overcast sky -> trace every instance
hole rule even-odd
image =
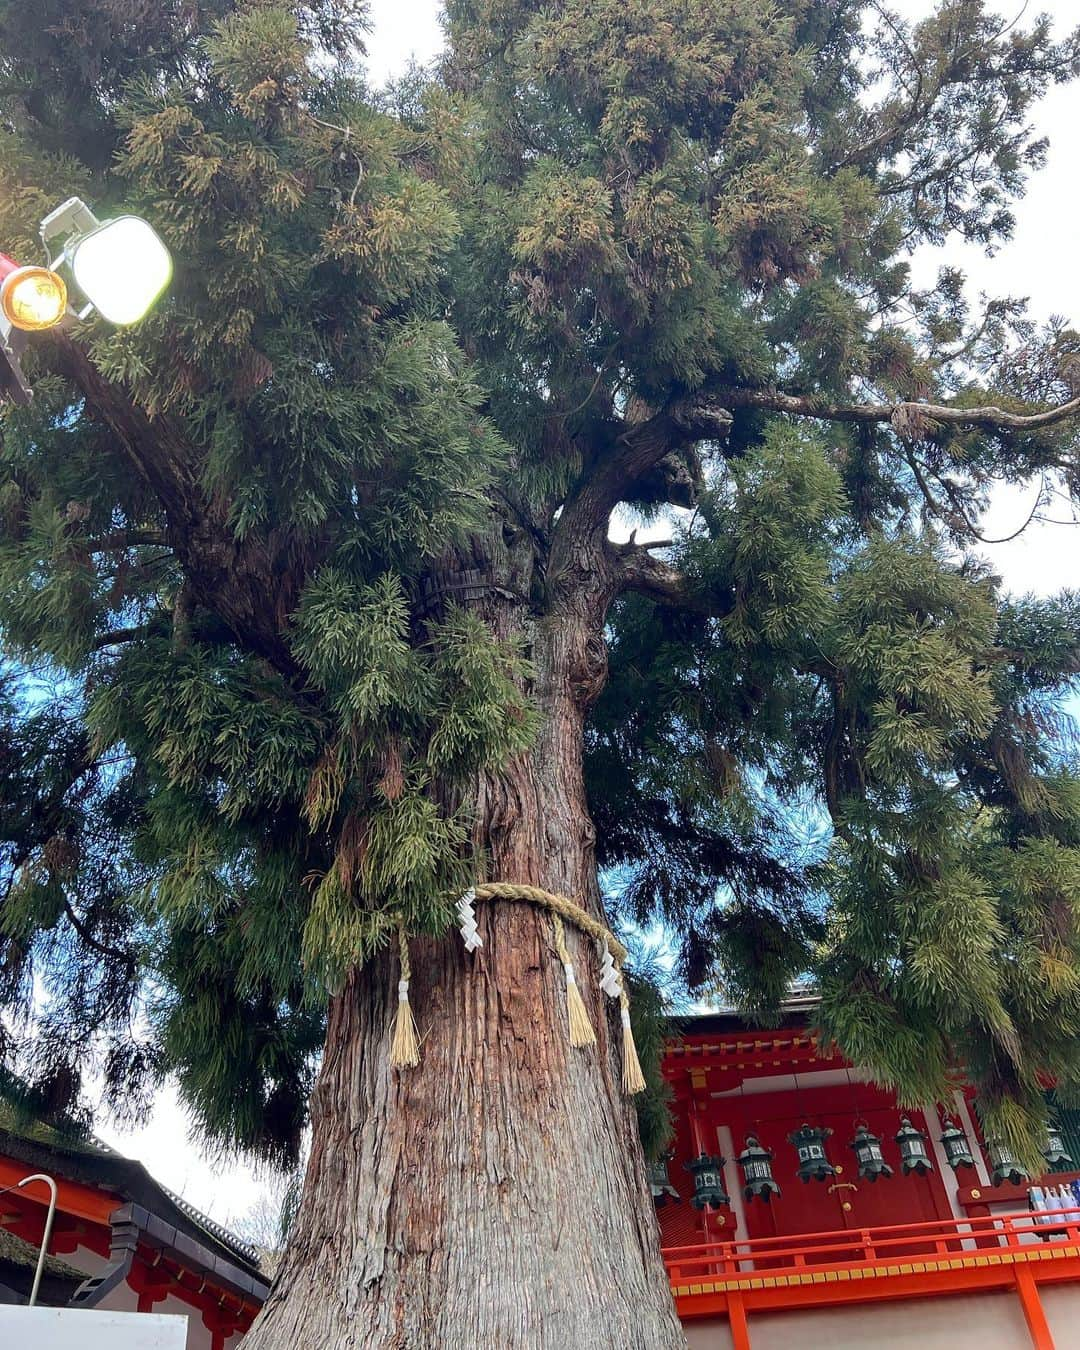
[[[990,259],[978,250],[954,246],[914,261],[919,285],[931,283],[942,260],[968,272],[973,296],[981,292],[1030,297],[1032,314],[1044,320],[1054,313],[1080,323],[1080,272],[1077,243],[1080,200],[1076,130],[1080,125],[1080,83],[1054,90],[1036,112],[1037,125],[1051,140],[1048,163],[1018,206],[1016,237]],[[251,1169],[238,1166],[215,1169],[188,1140],[188,1126],[174,1092],[163,1092],[150,1123],[138,1131],[120,1132],[103,1125],[98,1132],[105,1140],[129,1156],[139,1158],[157,1178],[222,1223],[236,1220],[250,1209],[263,1187]],[[371,0],[373,29],[368,46],[369,66],[376,84],[403,70],[411,59],[426,63],[441,49],[442,37],[436,0]],[[1048,593],[1076,583],[1080,556],[1080,526],[1034,526],[1018,541],[988,550],[994,564],[1014,591]],[[1034,493],[1012,489],[998,494],[983,532],[992,537],[1008,535],[1028,517]],[[1061,31],[1080,20],[1079,0],[1045,0],[1028,6],[1029,13],[1051,13]],[[933,7],[925,0],[892,0],[892,7],[908,17],[920,17]],[[1000,5],[1004,17],[1012,18],[1022,9],[1022,0]]]

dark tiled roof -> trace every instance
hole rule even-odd
[[[0,1112],[0,1152],[20,1159],[47,1172],[53,1171],[69,1179],[116,1192],[122,1199],[139,1205],[197,1241],[200,1245],[225,1256],[250,1273],[259,1274],[258,1253],[254,1247],[242,1241],[155,1180],[142,1164],[124,1157],[95,1137],[70,1135],[40,1124],[27,1126]]]

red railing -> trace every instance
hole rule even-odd
[[[794,1270],[811,1272],[870,1267],[994,1250],[1015,1252],[1037,1243],[1052,1246],[1080,1246],[1080,1207],[1066,1211],[1042,1211],[813,1233],[796,1236],[721,1241],[663,1249],[663,1255],[673,1286],[762,1273],[774,1274]]]

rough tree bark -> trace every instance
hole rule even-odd
[[[478,905],[483,947],[468,958],[458,940],[413,942],[412,1001],[423,1040],[421,1067],[397,1073],[389,1068],[387,1051],[396,1002],[397,965],[391,957],[353,974],[332,1005],[322,1068],[313,1101],[313,1141],[301,1208],[270,1299],[245,1341],[245,1350],[524,1349],[664,1350],[685,1345],[662,1264],[632,1107],[621,1093],[617,1044],[620,1024],[597,991],[595,950],[568,926],[567,937],[599,1045],[571,1050],[567,1034],[564,978],[552,948],[550,919],[525,904]],[[600,912],[593,839],[582,776],[583,717],[602,686],[607,662],[601,634],[608,595],[601,554],[589,564],[589,585],[567,588],[543,618],[529,617],[526,604],[503,603],[487,615],[496,632],[522,632],[530,644],[541,727],[534,749],[501,773],[485,775],[477,789],[476,842],[487,853],[488,879],[521,881],[576,896]],[[520,595],[520,576],[507,589]]]

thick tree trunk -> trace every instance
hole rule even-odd
[[[353,975],[331,1008],[324,1061],[313,1104],[313,1140],[301,1211],[269,1301],[245,1342],[245,1350],[453,1349],[664,1350],[685,1345],[664,1273],[632,1108],[620,1092],[617,1047],[619,1023],[596,990],[596,952],[572,929],[566,931],[599,1045],[582,1051],[569,1047],[563,973],[552,951],[550,918],[522,903],[477,906],[484,946],[470,958],[457,939],[413,943],[413,1004],[423,1041],[421,1067],[396,1073],[387,1064],[398,968],[390,957]],[[544,720],[534,751],[479,787],[477,835],[489,858],[489,879],[527,882],[598,902],[593,843],[581,774],[583,715],[603,680],[604,654],[595,626],[566,615],[548,620],[532,634],[537,700]]]

